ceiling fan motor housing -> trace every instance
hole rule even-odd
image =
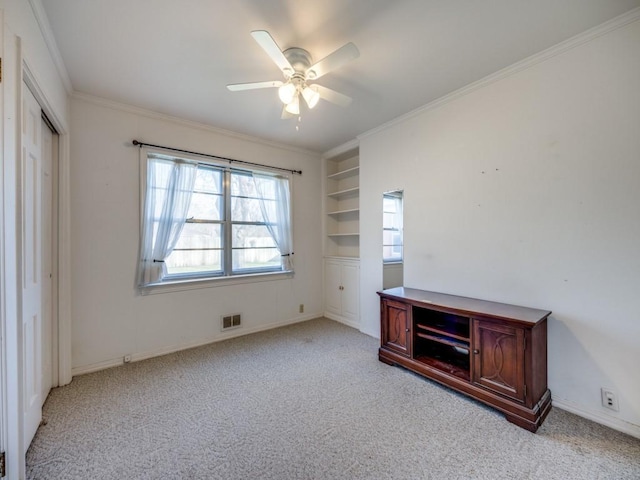
[[[303,80],[307,78],[314,78],[306,71],[312,64],[312,58],[309,52],[301,48],[294,47],[285,50],[283,53],[295,71],[291,76],[302,77]]]

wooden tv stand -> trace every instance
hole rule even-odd
[[[510,422],[533,432],[541,425],[551,408],[551,394],[547,387],[547,318],[552,312],[402,287],[377,292],[381,301],[381,346],[379,350],[379,360],[390,365],[398,365],[452,388],[501,411]]]

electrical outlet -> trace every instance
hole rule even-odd
[[[300,304],[299,307],[299,313],[304,313],[304,304]]]
[[[126,363],[130,363],[131,361],[131,355],[125,355],[123,358],[123,362]]]
[[[612,389],[601,387],[601,395],[602,403],[603,407],[610,409],[614,411],[619,411],[618,400],[616,393]]]

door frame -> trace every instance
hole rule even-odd
[[[54,280],[54,290],[57,294],[54,299],[53,326],[58,328],[53,333],[58,354],[57,363],[52,370],[58,374],[54,377],[53,386],[61,386],[70,383],[72,377],[71,372],[71,328],[70,305],[70,262],[71,258],[70,241],[70,191],[69,187],[70,173],[69,140],[68,128],[66,124],[52,106],[36,77],[29,67],[28,61],[24,59],[22,63],[23,80],[40,105],[49,122],[56,132],[58,137],[57,150],[54,154],[54,161],[57,165],[53,188],[54,199],[57,203],[54,231],[57,232],[55,259],[57,274]]]
[[[46,93],[46,83],[40,81],[24,54],[21,38],[7,29],[4,20],[4,11],[0,9],[0,43],[2,62],[2,81],[0,85],[0,122],[3,147],[0,151],[0,182],[4,188],[0,201],[0,298],[2,306],[0,310],[0,358],[0,399],[2,414],[0,444],[6,453],[6,465],[7,479],[25,478],[25,450],[23,444],[23,374],[21,317],[22,311],[20,285],[22,258],[19,221],[21,214],[17,206],[17,196],[20,191],[21,179],[19,165],[21,149],[21,105],[23,84],[30,89],[47,117],[58,133],[58,171],[57,192],[58,212],[57,225],[58,237],[56,257],[58,266],[57,285],[57,332],[52,332],[57,341],[57,385],[65,385],[71,381],[71,357],[70,274],[71,259],[70,240],[70,162],[69,129],[64,116],[67,112],[56,111]]]

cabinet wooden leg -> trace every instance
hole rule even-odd
[[[396,363],[385,358],[381,356],[379,356],[379,361],[383,362],[384,363],[391,366],[395,366],[396,364]]]

